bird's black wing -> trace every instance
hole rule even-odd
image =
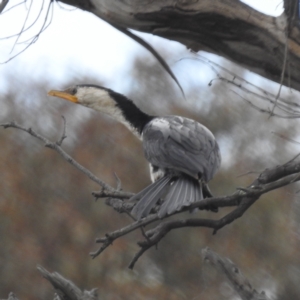
[[[176,116],[166,116],[168,117],[156,118],[147,125],[143,131],[143,146],[146,158],[151,164],[160,168],[180,171],[190,175],[196,178],[201,178],[206,182],[211,179],[219,167],[221,159],[218,145],[212,133],[206,127],[195,121],[190,119]]]

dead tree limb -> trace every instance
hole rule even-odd
[[[8,298],[6,299],[0,299],[3,300],[19,300],[12,291],[11,293],[10,291]]]
[[[66,137],[64,128],[63,132],[62,137],[56,142],[52,142],[32,129],[33,128],[26,128],[14,122],[9,122],[11,123],[0,124],[3,128],[15,128],[26,132],[44,143],[45,147],[52,149],[59,153],[66,161],[75,167],[87,176],[93,181],[102,187],[102,194],[105,195],[107,194],[116,197],[127,198],[133,195],[132,193],[128,193],[116,190],[112,187],[100,179],[90,171],[85,168],[81,165],[63,150],[61,146],[62,142]],[[64,121],[64,127],[67,126]]]
[[[211,205],[218,208],[229,207],[233,207],[233,210],[219,219],[208,219],[194,218],[180,219],[168,221],[159,218],[154,209],[150,215],[140,220],[135,220],[128,225],[115,231],[106,234],[104,237],[96,239],[96,243],[102,244],[97,250],[89,255],[95,258],[111,245],[117,239],[128,234],[137,229],[142,229],[144,240],[139,242],[140,250],[137,252],[129,266],[131,269],[142,254],[152,247],[158,244],[163,237],[172,230],[187,227],[205,227],[213,229],[213,234],[216,234],[218,230],[240,218],[248,209],[252,205],[264,194],[268,192],[296,182],[300,180],[300,162],[297,162],[298,155],[284,164],[264,171],[256,178],[252,184],[244,188],[238,188],[236,192],[231,195],[227,196],[207,198],[196,202],[181,211],[173,213],[172,215],[178,214],[185,211],[197,208],[201,210],[205,209]],[[45,143],[45,146],[57,151],[63,158],[100,185],[103,191],[93,193],[96,198],[107,198],[106,203],[120,213],[124,212],[131,216],[130,213],[135,204],[127,200],[133,194],[120,191],[119,188],[115,189],[105,183],[83,167],[66,153],[60,146],[66,136],[65,127],[65,122],[62,137],[56,142],[51,142],[47,139],[30,128],[25,128],[11,121],[10,123],[0,124],[4,128],[12,127],[26,132]],[[161,221],[158,225],[145,231],[144,227],[157,221]]]
[[[79,288],[71,281],[63,277],[63,276],[56,272],[51,273],[41,266],[37,266],[38,270],[45,279],[49,281],[49,283],[53,286],[55,294],[53,299],[56,300],[97,300],[98,298],[97,287],[89,291],[85,290],[83,291]],[[11,292],[7,300],[18,300],[18,298]],[[0,299],[5,300],[7,299]]]
[[[180,42],[188,48],[196,52],[202,50],[222,56],[262,76],[295,89],[300,91],[300,34],[296,0],[288,0],[284,1],[285,13],[277,17],[272,17],[259,12],[238,0],[216,0],[206,1],[184,0],[168,0],[164,1],[156,0],[148,0],[144,1],[134,0],[123,1],[119,0],[91,0],[87,1],[77,0],[61,0],[61,2],[89,11],[109,23],[122,28],[132,29],[153,34],[168,39]],[[286,51],[288,53],[287,66],[289,71],[281,81],[282,68]],[[289,35],[286,37],[287,30]]]
[[[156,246],[165,235],[172,230],[187,227],[204,227],[213,229],[213,234],[216,234],[218,230],[240,218],[248,209],[252,205],[260,198],[260,196],[272,190],[282,187],[300,180],[300,174],[294,172],[300,167],[300,163],[294,163],[295,166],[287,168],[280,179],[278,176],[272,177],[278,179],[272,183],[270,176],[266,184],[257,183],[259,179],[257,179],[247,188],[238,188],[240,190],[229,196],[208,198],[194,203],[188,208],[185,210],[189,210],[194,208],[205,209],[206,206],[212,205],[217,208],[236,206],[236,208],[222,218],[216,220],[196,218],[188,219],[182,219],[167,221],[161,220],[161,223],[145,232],[145,240],[137,243],[142,248],[138,251],[129,265],[129,268],[133,268],[140,256],[153,246]],[[139,221],[136,221],[127,226],[110,233],[108,233],[102,238],[96,239],[96,242],[102,244],[100,248],[90,255],[94,258],[100,254],[117,239],[135,230],[146,226],[156,221],[160,220],[155,213]],[[275,167],[274,169],[266,170],[262,174],[271,174],[274,176],[275,170],[281,172],[281,168]],[[263,176],[259,176],[258,178],[263,178]],[[182,211],[175,213],[176,214],[182,212]]]
[[[52,285],[58,298],[56,296],[55,299],[72,300],[97,300],[98,298],[97,289],[93,289],[90,291],[85,291],[87,290],[82,291],[71,281],[63,277],[63,276],[56,272],[52,273],[48,272],[47,270],[40,266],[37,267],[37,268],[44,278],[48,280]]]
[[[241,298],[243,300],[271,300],[264,292],[259,293],[252,287],[247,278],[243,275],[239,269],[230,259],[222,257],[210,249],[206,248],[202,250],[202,256],[203,260],[207,262],[217,269],[220,272],[224,274],[232,287]]]

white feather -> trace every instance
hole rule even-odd
[[[125,118],[121,110],[116,104],[115,100],[112,98],[107,90],[93,87],[89,87],[82,89],[78,89],[77,96],[81,105],[88,107],[106,114],[114,118],[118,122],[123,124],[139,138],[141,139],[140,135],[137,131]]]

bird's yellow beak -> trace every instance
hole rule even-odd
[[[48,93],[49,96],[59,97],[60,98],[70,101],[74,103],[78,103],[78,98],[75,96],[66,91],[50,90]]]

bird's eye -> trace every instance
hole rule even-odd
[[[71,89],[71,94],[74,95],[77,93],[77,87],[76,86],[72,88]]]

